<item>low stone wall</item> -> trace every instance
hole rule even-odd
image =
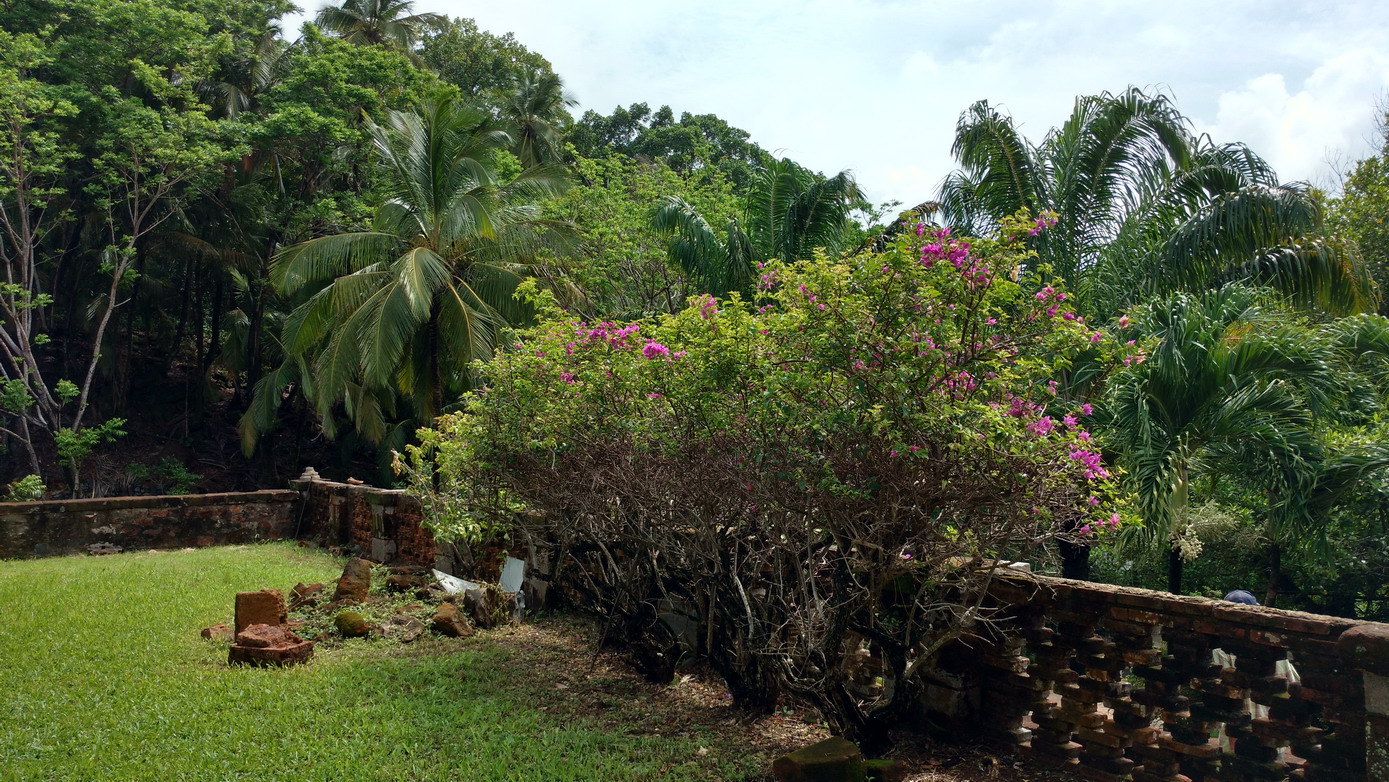
[[[301,495],[293,490],[267,490],[254,492],[0,503],[0,559],[37,557],[101,551],[181,548],[244,543],[293,537]]]
[[[432,535],[422,526],[423,512],[419,501],[402,491],[321,480],[311,469],[287,489],[252,492],[0,503],[0,559],[54,556],[76,553],[196,547],[296,538],[313,541],[377,561],[432,566],[436,565],[436,546]]]
[[[965,678],[974,689],[974,723],[1036,756],[1101,782],[1166,782],[1304,779],[1313,782],[1389,781],[1389,625],[1060,579],[1008,577],[992,593],[1010,616],[1007,638],[973,651]]]
[[[383,489],[363,484],[351,484],[321,480],[313,470],[306,470],[305,474],[290,485],[305,497],[305,513],[298,537],[316,541],[327,546],[344,546],[356,554],[377,561],[433,567],[436,563],[436,547],[432,534],[422,526],[423,510],[419,501],[402,490]]]

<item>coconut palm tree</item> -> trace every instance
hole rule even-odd
[[[577,105],[577,101],[565,93],[561,79],[552,72],[530,70],[515,77],[509,89],[498,93],[497,100],[500,115],[508,124],[513,140],[512,151],[526,168],[559,161],[562,153],[563,127],[572,119],[566,110]]]
[[[671,236],[669,257],[708,292],[720,297],[734,291],[750,291],[757,263],[771,258],[797,260],[809,258],[818,247],[835,253],[843,248],[851,207],[862,194],[847,170],[825,180],[786,159],[773,162],[755,173],[745,198],[743,220],[730,220],[721,233],[708,223],[691,204],[677,197],[669,197],[653,214],[653,227]]]
[[[324,6],[318,13],[315,20],[317,25],[326,31],[339,36],[348,42],[361,45],[391,46],[411,53],[424,27],[447,21],[446,16],[434,13],[411,14],[414,4],[412,0],[345,0],[341,6]]]
[[[471,383],[471,362],[489,358],[503,329],[527,317],[526,307],[512,296],[522,281],[543,271],[534,259],[537,249],[553,247],[567,226],[540,218],[536,200],[557,193],[564,185],[559,168],[535,166],[505,185],[497,183],[490,163],[493,151],[510,147],[512,139],[483,112],[438,98],[414,112],[390,111],[383,125],[368,123],[389,197],[378,209],[371,230],[320,237],[283,249],[276,256],[270,276],[280,295],[303,297],[286,322],[281,340],[287,362],[257,387],[257,399],[243,424],[243,447],[253,447],[255,434],[270,424],[285,382],[313,379],[303,386],[330,434],[335,408],[341,402],[354,428],[372,442],[381,442],[393,417],[426,424]]]
[[[1059,223],[1033,240],[1038,260],[1079,292],[1085,313],[1108,318],[1146,298],[1182,290],[1207,290],[1235,280],[1275,288],[1304,305],[1336,313],[1370,310],[1376,298],[1370,278],[1353,247],[1324,234],[1321,208],[1307,186],[1280,184],[1273,170],[1248,148],[1238,144],[1219,145],[1195,133],[1167,96],[1134,90],[1079,97],[1068,120],[1035,145],[1020,134],[1010,117],[983,101],[972,106],[959,118],[953,150],[962,167],[943,182],[940,198],[945,221],[973,235],[987,235],[999,219],[1025,208],[1035,214],[1049,210],[1059,213]]]
[[[1146,360],[1125,368],[1112,379],[1107,407],[1109,443],[1126,469],[1147,525],[1134,531],[1132,543],[1169,546],[1169,591],[1181,593],[1182,547],[1194,471],[1225,468],[1251,477],[1277,495],[1301,495],[1315,480],[1309,465],[1321,458],[1313,427],[1315,411],[1325,409],[1336,380],[1334,345],[1324,332],[1290,323],[1286,313],[1265,304],[1265,293],[1239,285],[1201,294],[1176,293],[1150,302],[1128,328],[1128,336],[1157,340]]]

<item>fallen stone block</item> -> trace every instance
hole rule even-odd
[[[313,656],[314,642],[304,640],[286,628],[274,625],[255,624],[236,634],[236,643],[229,648],[228,664],[242,664],[261,667],[294,665],[304,662]]]
[[[290,609],[293,610],[304,607],[311,607],[326,601],[325,585],[321,583],[305,584],[301,582],[292,587]]]
[[[235,630],[238,634],[247,627],[254,624],[283,625],[287,620],[287,611],[283,595],[279,590],[269,589],[256,592],[238,592],[235,599]]]
[[[399,614],[388,619],[379,626],[381,633],[385,638],[397,641],[401,643],[412,643],[423,635],[425,628],[422,622],[414,617],[407,614]]]
[[[267,648],[291,645],[303,642],[298,636],[286,627],[266,624],[254,624],[236,634],[236,643],[241,646],[260,648]]]
[[[866,762],[857,746],[843,737],[833,737],[775,759],[772,768],[772,774],[778,782],[867,782]]]
[[[354,611],[343,611],[336,616],[334,624],[339,633],[346,638],[364,637],[370,634],[371,627],[362,614]]]
[[[219,623],[202,629],[200,634],[203,639],[228,642],[233,641],[233,630],[224,624]]]
[[[399,593],[412,592],[426,587],[435,581],[429,569],[419,566],[395,566],[390,568],[385,587],[387,591]]]
[[[334,602],[349,600],[357,602],[362,602],[366,600],[371,586],[372,563],[366,559],[358,558],[353,558],[346,564],[342,576],[339,578],[333,598]]]
[[[457,606],[451,603],[444,603],[439,605],[431,621],[431,627],[435,633],[449,637],[471,637],[475,632],[472,626],[460,612]]]
[[[504,593],[497,585],[490,584],[465,591],[462,596],[462,606],[477,627],[484,629],[488,629],[515,621],[518,614],[517,593]]]

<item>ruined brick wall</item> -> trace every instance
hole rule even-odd
[[[976,724],[1037,757],[1101,782],[1180,782],[1302,779],[1311,782],[1360,782],[1389,779],[1389,625],[1053,578],[1029,580],[1009,577],[993,591],[999,604],[1008,608],[1011,635],[971,655],[976,667],[968,676],[975,686]],[[1301,680],[1290,677],[1289,661]]]
[[[401,490],[383,489],[363,484],[351,484],[320,480],[312,470],[290,485],[306,496],[304,528],[299,533],[299,538],[314,540],[326,546],[342,546],[354,553],[376,561],[434,566],[437,549],[433,537],[422,524],[423,514],[419,501]]]
[[[435,541],[424,525],[421,503],[402,491],[321,480],[311,469],[288,489],[238,493],[92,499],[0,504],[0,559],[46,556],[102,551],[197,547],[296,538],[343,549],[377,561],[434,566],[436,555]]]
[[[0,558],[21,558],[51,556],[99,550],[137,550],[179,548],[243,543],[292,537],[299,506],[299,493],[287,489],[256,492],[0,503]]]

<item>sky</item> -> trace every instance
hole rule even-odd
[[[1373,153],[1377,111],[1389,90],[1389,1],[1179,0],[1132,2],[957,0],[948,3],[883,0],[507,0],[485,3],[456,0],[416,0],[415,10],[471,17],[495,35],[511,31],[522,44],[548,58],[582,108],[604,112],[640,101],[693,113],[712,113],[745,130],[763,147],[827,174],[849,168],[871,200],[915,204],[930,198],[953,164],[949,146],[961,111],[982,98],[1006,110],[1034,142],[1065,120],[1077,95],[1122,90],[1131,85],[1162,89],[1174,97],[1180,110],[1216,142],[1243,141],[1271,163],[1284,181],[1305,181],[1335,189],[1337,170]]]

